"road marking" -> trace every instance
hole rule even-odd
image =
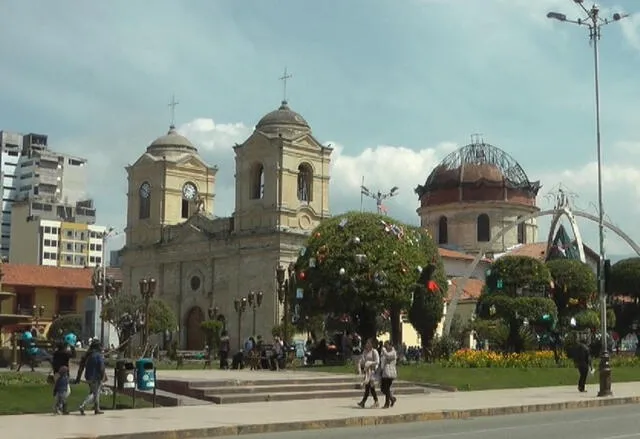
[[[628,418],[638,418],[638,413],[634,414],[592,418],[571,420],[560,420],[556,422],[548,423],[536,423],[513,426],[492,428],[477,430],[470,430],[461,432],[443,433],[428,435],[413,436],[405,439],[422,439],[439,438],[452,437],[473,434],[496,432],[503,431],[516,430],[534,427],[548,427],[560,424],[580,424],[588,422],[595,422]],[[640,437],[640,433],[634,433],[632,434],[615,436],[611,436],[601,439],[622,439],[636,437]],[[474,418],[478,420],[482,418]]]

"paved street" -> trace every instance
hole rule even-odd
[[[370,427],[315,430],[302,432],[250,435],[246,439],[257,437],[261,439],[374,439],[444,439],[448,438],[463,439],[538,439],[542,438],[585,439],[615,439],[640,438],[640,418],[637,405],[622,405],[624,406],[602,408],[492,417],[484,417],[467,420],[439,421]],[[231,439],[230,435],[219,439]]]

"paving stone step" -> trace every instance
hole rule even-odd
[[[264,385],[260,384],[252,385],[232,386],[212,387],[199,385],[195,386],[191,386],[191,390],[203,392],[204,396],[213,396],[235,394],[244,394],[269,393],[273,392],[278,393],[292,393],[321,391],[346,390],[357,390],[361,388],[361,385],[353,380],[349,382],[325,383],[311,383],[291,384],[289,381],[285,384],[271,385]],[[394,388],[417,387],[412,382],[394,382]]]
[[[362,390],[350,389],[352,390],[336,390],[293,392],[282,393],[276,392],[222,395],[210,396],[205,396],[205,399],[216,404],[232,404],[260,402],[275,401],[283,401],[342,398],[352,398],[357,399],[362,396]],[[415,386],[413,387],[402,387],[393,390],[396,395],[426,394],[430,393],[426,388]],[[380,390],[378,394],[379,399],[383,399]]]
[[[261,385],[287,385],[322,384],[349,383],[353,384],[355,381],[355,376],[338,377],[334,376],[332,377],[305,378],[289,379],[277,379],[279,378],[260,380],[210,380],[189,381],[188,384],[191,388],[218,387],[258,386]],[[169,383],[183,380],[170,380],[158,379],[157,382],[159,389],[165,383]],[[278,373],[274,371],[274,376]]]

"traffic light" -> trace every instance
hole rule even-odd
[[[607,296],[612,294],[611,287],[611,262],[608,258],[604,262],[604,270],[603,274],[604,278],[604,292]]]
[[[498,290],[504,289],[503,288],[503,281],[502,279],[498,279],[496,282],[496,286]]]

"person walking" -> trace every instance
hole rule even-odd
[[[230,347],[230,338],[227,331],[223,330],[221,333],[219,355],[219,368],[222,370],[228,370],[229,368],[228,362]]]
[[[60,366],[56,373],[57,377],[55,381],[53,391],[54,401],[54,414],[57,415],[61,413],[67,415],[69,414],[67,407],[67,400],[71,392],[69,378],[69,371],[67,366]]]
[[[573,357],[574,363],[579,372],[579,376],[578,387],[579,392],[586,392],[585,385],[586,387],[586,382],[591,366],[591,356],[590,349],[584,341],[580,340],[575,347],[574,353]]]
[[[378,400],[375,388],[375,382],[377,378],[377,371],[380,364],[380,358],[377,350],[373,348],[373,340],[368,340],[365,345],[364,351],[360,361],[360,368],[364,374],[364,392],[362,400],[358,404],[359,407],[364,408],[367,400],[370,395],[373,397],[374,401],[373,407],[379,407]]]
[[[389,341],[385,341],[381,353],[381,390],[385,397],[385,403],[383,407],[384,409],[395,406],[396,401],[396,397],[392,395],[391,389],[393,382],[397,377],[397,355],[396,351]]]
[[[104,413],[100,409],[100,397],[102,389],[102,385],[106,380],[106,371],[104,358],[102,354],[102,346],[99,340],[93,340],[86,355],[82,358],[77,376],[76,383],[78,383],[84,369],[85,380],[88,382],[90,392],[80,406],[79,409],[81,415],[85,415],[85,410],[86,406],[93,403],[94,407],[94,414],[99,415]]]

